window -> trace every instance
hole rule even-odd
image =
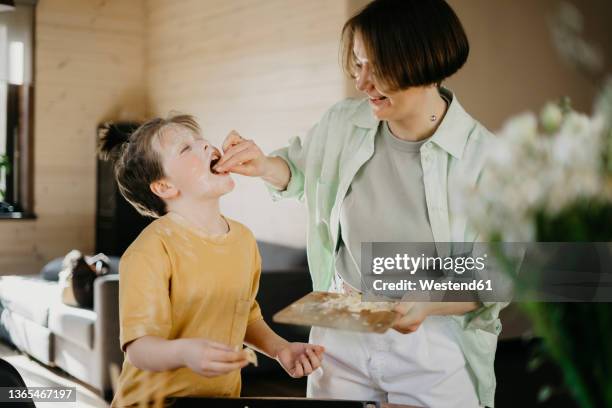
[[[33,146],[32,140],[33,110],[33,45],[35,1],[17,0],[15,7],[5,7],[0,10],[0,218],[32,218],[33,202],[32,170]]]

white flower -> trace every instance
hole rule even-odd
[[[561,125],[563,118],[563,113],[560,106],[556,103],[549,103],[545,105],[540,114],[540,121],[544,130],[549,133],[553,133],[557,131]]]
[[[513,155],[511,150],[507,144],[502,142],[492,143],[490,146],[490,150],[489,152],[490,156],[490,160],[495,163],[496,167],[503,167],[508,166],[513,164],[514,155]]]
[[[524,139],[532,139],[536,137],[538,128],[538,124],[536,116],[533,113],[530,112],[524,113],[506,122],[503,127],[500,133],[500,137],[509,137],[513,139],[523,140]]]
[[[590,137],[589,132],[591,128],[591,119],[586,115],[575,112],[571,112],[567,114],[566,118],[563,123],[561,128],[561,132],[568,133],[577,136],[585,136]]]
[[[532,114],[522,114],[506,122],[499,134],[486,145],[485,166],[478,185],[467,190],[464,206],[470,224],[486,239],[496,234],[506,241],[522,241],[534,239],[536,235],[534,215],[541,212],[554,216],[581,198],[598,198],[611,199],[612,191],[605,186],[612,184],[604,178],[602,170],[602,146],[604,123],[600,116],[591,117],[571,111],[561,116],[551,104],[543,109],[543,122],[549,121],[548,126],[557,130],[546,135],[538,133],[536,116]]]

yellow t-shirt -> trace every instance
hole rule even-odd
[[[190,338],[202,338],[235,346],[242,345],[247,326],[263,316],[255,299],[259,282],[261,260],[253,234],[242,224],[228,219],[229,232],[221,236],[209,236],[189,226],[185,219],[175,213],[169,213],[150,224],[136,239],[121,258],[119,295],[120,309],[120,343],[123,351],[132,340],[148,335],[167,339]],[[218,377],[210,378],[200,376],[187,367],[165,372],[147,372],[135,367],[125,358],[119,380],[119,387],[111,406],[131,405],[147,399],[170,396],[239,396],[241,385],[240,370]]]

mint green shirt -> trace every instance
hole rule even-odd
[[[286,160],[291,172],[291,178],[285,190],[279,191],[268,185],[274,199],[295,198],[306,202],[308,211],[307,240],[307,254],[314,290],[328,291],[335,271],[335,253],[340,237],[340,211],[352,181],[359,170],[373,155],[379,121],[373,115],[367,99],[347,99],[331,107],[311,130],[303,141],[297,137],[290,139],[289,146],[271,153]],[[478,239],[476,232],[468,225],[459,186],[477,184],[484,162],[484,142],[493,135],[464,111],[456,97],[442,87],[441,92],[451,101],[446,114],[436,132],[420,149],[427,210],[438,255],[442,257],[454,255],[452,242],[472,242]],[[498,335],[502,329],[498,313],[507,303],[485,303],[481,308],[461,316],[453,316],[457,338],[463,352],[481,404],[493,408],[495,387],[494,361]],[[382,207],[380,216],[389,216]]]

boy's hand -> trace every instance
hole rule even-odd
[[[192,338],[188,339],[181,339],[179,346],[179,354],[184,366],[201,375],[207,377],[213,377],[223,375],[235,370],[238,370],[248,365],[246,352],[241,350],[237,351],[232,347],[228,345],[198,338]]]
[[[321,362],[323,358],[324,348],[321,346],[304,343],[288,343],[287,345],[279,350],[277,354],[277,360],[279,363],[291,377],[298,378],[309,375],[314,371],[321,366]]]

